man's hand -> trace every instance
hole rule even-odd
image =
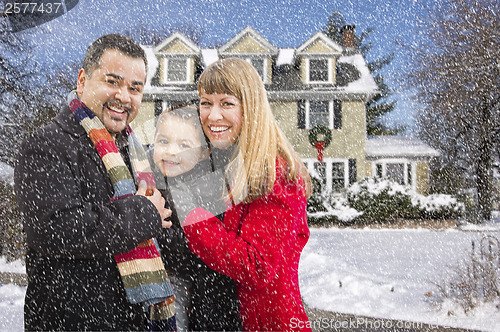
[[[161,217],[162,221],[162,228],[168,228],[172,226],[172,221],[164,220],[171,216],[172,212],[171,210],[165,207],[165,200],[162,196],[160,192],[155,188],[151,189],[148,189],[146,183],[143,181],[141,181],[138,188],[136,195],[146,196],[150,201],[154,204],[158,211]],[[147,191],[152,191],[152,195],[147,195]]]

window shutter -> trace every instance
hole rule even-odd
[[[306,115],[305,100],[299,100],[297,103],[297,112],[298,124],[297,122],[298,129],[305,129],[306,119],[305,120]]]
[[[155,116],[159,116],[161,113],[163,109],[162,110],[163,105],[163,101],[161,100],[155,100],[154,103],[154,112]]]
[[[357,172],[356,159],[350,159],[348,160],[349,178],[349,186],[357,181]]]
[[[407,165],[407,181],[408,179],[407,185],[412,185],[412,165],[413,164],[409,163]]]
[[[342,104],[340,100],[334,100],[334,129],[342,129]]]

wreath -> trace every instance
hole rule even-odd
[[[321,125],[316,125],[309,133],[309,141],[312,146],[316,147],[318,143],[324,143],[323,147],[327,147],[329,146],[331,142],[332,136],[331,130],[325,126]],[[320,134],[321,135],[321,139],[319,139]]]

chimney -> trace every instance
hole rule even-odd
[[[340,29],[341,35],[341,41],[343,46],[347,48],[353,48],[355,47],[354,34],[355,25],[345,25]]]

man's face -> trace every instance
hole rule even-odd
[[[137,116],[141,104],[146,75],[146,69],[143,59],[130,57],[117,50],[110,49],[103,52],[100,65],[89,76],[84,69],[80,70],[77,83],[77,92],[80,99],[102,122],[108,131],[113,135],[124,130],[129,123]]]

